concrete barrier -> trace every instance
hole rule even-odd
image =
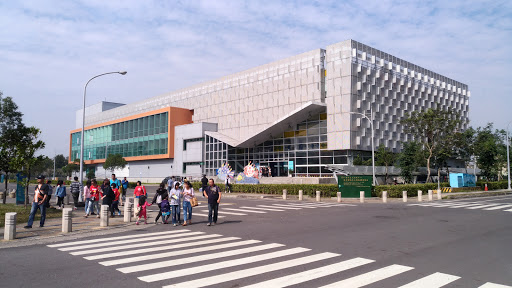
[[[124,222],[130,223],[133,211],[133,206],[132,201],[133,203],[133,198],[126,198],[125,202],[124,203]]]
[[[342,202],[341,196],[341,192],[337,192],[337,202]]]
[[[285,189],[284,188],[282,193],[284,194],[282,194],[283,200],[286,200],[287,198],[287,190]]]
[[[9,194],[9,197],[12,198],[16,198],[16,190],[14,189],[13,188]]]
[[[139,200],[138,198],[134,198],[133,211],[133,218],[137,219],[136,210],[137,212],[137,207],[139,207]]]
[[[407,202],[408,198],[407,200],[408,195],[407,197],[407,191],[403,191],[402,194],[403,192],[403,202]]]
[[[100,225],[101,227],[105,227],[109,226],[109,213],[110,215],[109,206],[107,205],[101,205],[100,218]]]
[[[72,232],[72,213],[73,209],[71,208],[66,208],[62,209],[62,233],[68,233]]]
[[[316,191],[316,201],[319,202],[321,201],[321,191]]]
[[[428,201],[433,201],[433,191],[432,190],[428,190]]]
[[[418,202],[421,202],[423,200],[422,195],[422,191],[420,190],[418,190]]]
[[[14,240],[16,237],[16,223],[17,213],[15,212],[10,212],[5,214],[5,218],[4,235],[4,240]]]
[[[302,201],[303,199],[303,190],[299,190],[299,191],[298,194],[299,192],[298,198],[299,196],[299,201]]]
[[[442,200],[442,190],[440,189],[438,190],[437,191],[437,198],[438,200]]]
[[[387,196],[387,191],[383,191],[382,193],[382,197],[383,203],[387,203],[387,198],[388,194]]]
[[[365,199],[364,191],[360,191],[360,203],[364,203]]]

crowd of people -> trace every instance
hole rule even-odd
[[[169,217],[174,227],[179,225],[186,226],[192,224],[192,208],[197,205],[197,199],[192,184],[185,178],[181,182],[172,177],[165,183],[161,183],[150,204],[147,200],[148,196],[146,187],[138,180],[134,192],[135,206],[137,219],[136,224],[137,226],[144,217],[144,223],[147,224],[147,207],[156,204],[159,211],[154,221],[157,225],[159,218],[165,224],[169,224]],[[73,197],[74,203],[74,210],[78,210],[80,195],[85,201],[85,218],[92,216],[100,217],[100,203],[109,207],[110,217],[122,216],[119,207],[126,200],[129,184],[125,176],[121,182],[113,173],[111,179],[104,179],[100,186],[96,179],[87,180],[85,187],[78,181],[78,177],[74,177],[74,181],[70,184],[69,191]],[[50,179],[45,184],[45,177],[41,175],[37,179],[38,183],[35,188],[34,198],[28,222],[26,228],[32,228],[35,215],[37,210],[41,211],[40,227],[44,227],[46,209],[50,207],[50,200],[55,189],[56,205],[57,209],[62,209],[64,205],[64,199],[67,195],[64,181],[58,180],[56,188],[52,187]],[[221,198],[221,191],[215,184],[213,179],[208,179],[203,175],[200,192],[208,201],[208,221],[207,226],[212,226],[216,224],[218,216],[218,209]],[[181,221],[181,210],[183,210],[183,221]]]

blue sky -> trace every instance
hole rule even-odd
[[[471,125],[480,126],[493,121],[496,127],[503,128],[512,118],[510,111],[512,104],[512,1],[213,1],[118,1],[114,0],[68,1],[0,1],[0,89],[5,95],[13,97],[25,115],[24,119],[27,124],[39,127],[43,132],[42,139],[48,144],[43,154],[52,156],[56,153],[69,154],[69,131],[75,128],[75,111],[80,109],[85,82],[92,76],[105,72],[127,70],[127,76],[114,75],[98,78],[88,86],[87,106],[103,100],[128,103],[151,97],[216,78],[348,39],[356,40],[469,85],[472,96],[470,102]]]

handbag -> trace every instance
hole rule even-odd
[[[198,206],[198,201],[196,197],[192,197],[190,201],[192,207]]]

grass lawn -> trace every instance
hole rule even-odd
[[[4,227],[5,223],[5,213],[12,212],[17,212],[17,223],[20,224],[27,223],[30,214],[31,206],[27,206],[27,209],[23,205],[7,204],[0,204],[0,227]],[[62,210],[58,210],[54,208],[46,208],[46,218],[55,218],[62,217]],[[41,214],[39,209],[35,216],[34,223],[39,223],[40,218]]]

